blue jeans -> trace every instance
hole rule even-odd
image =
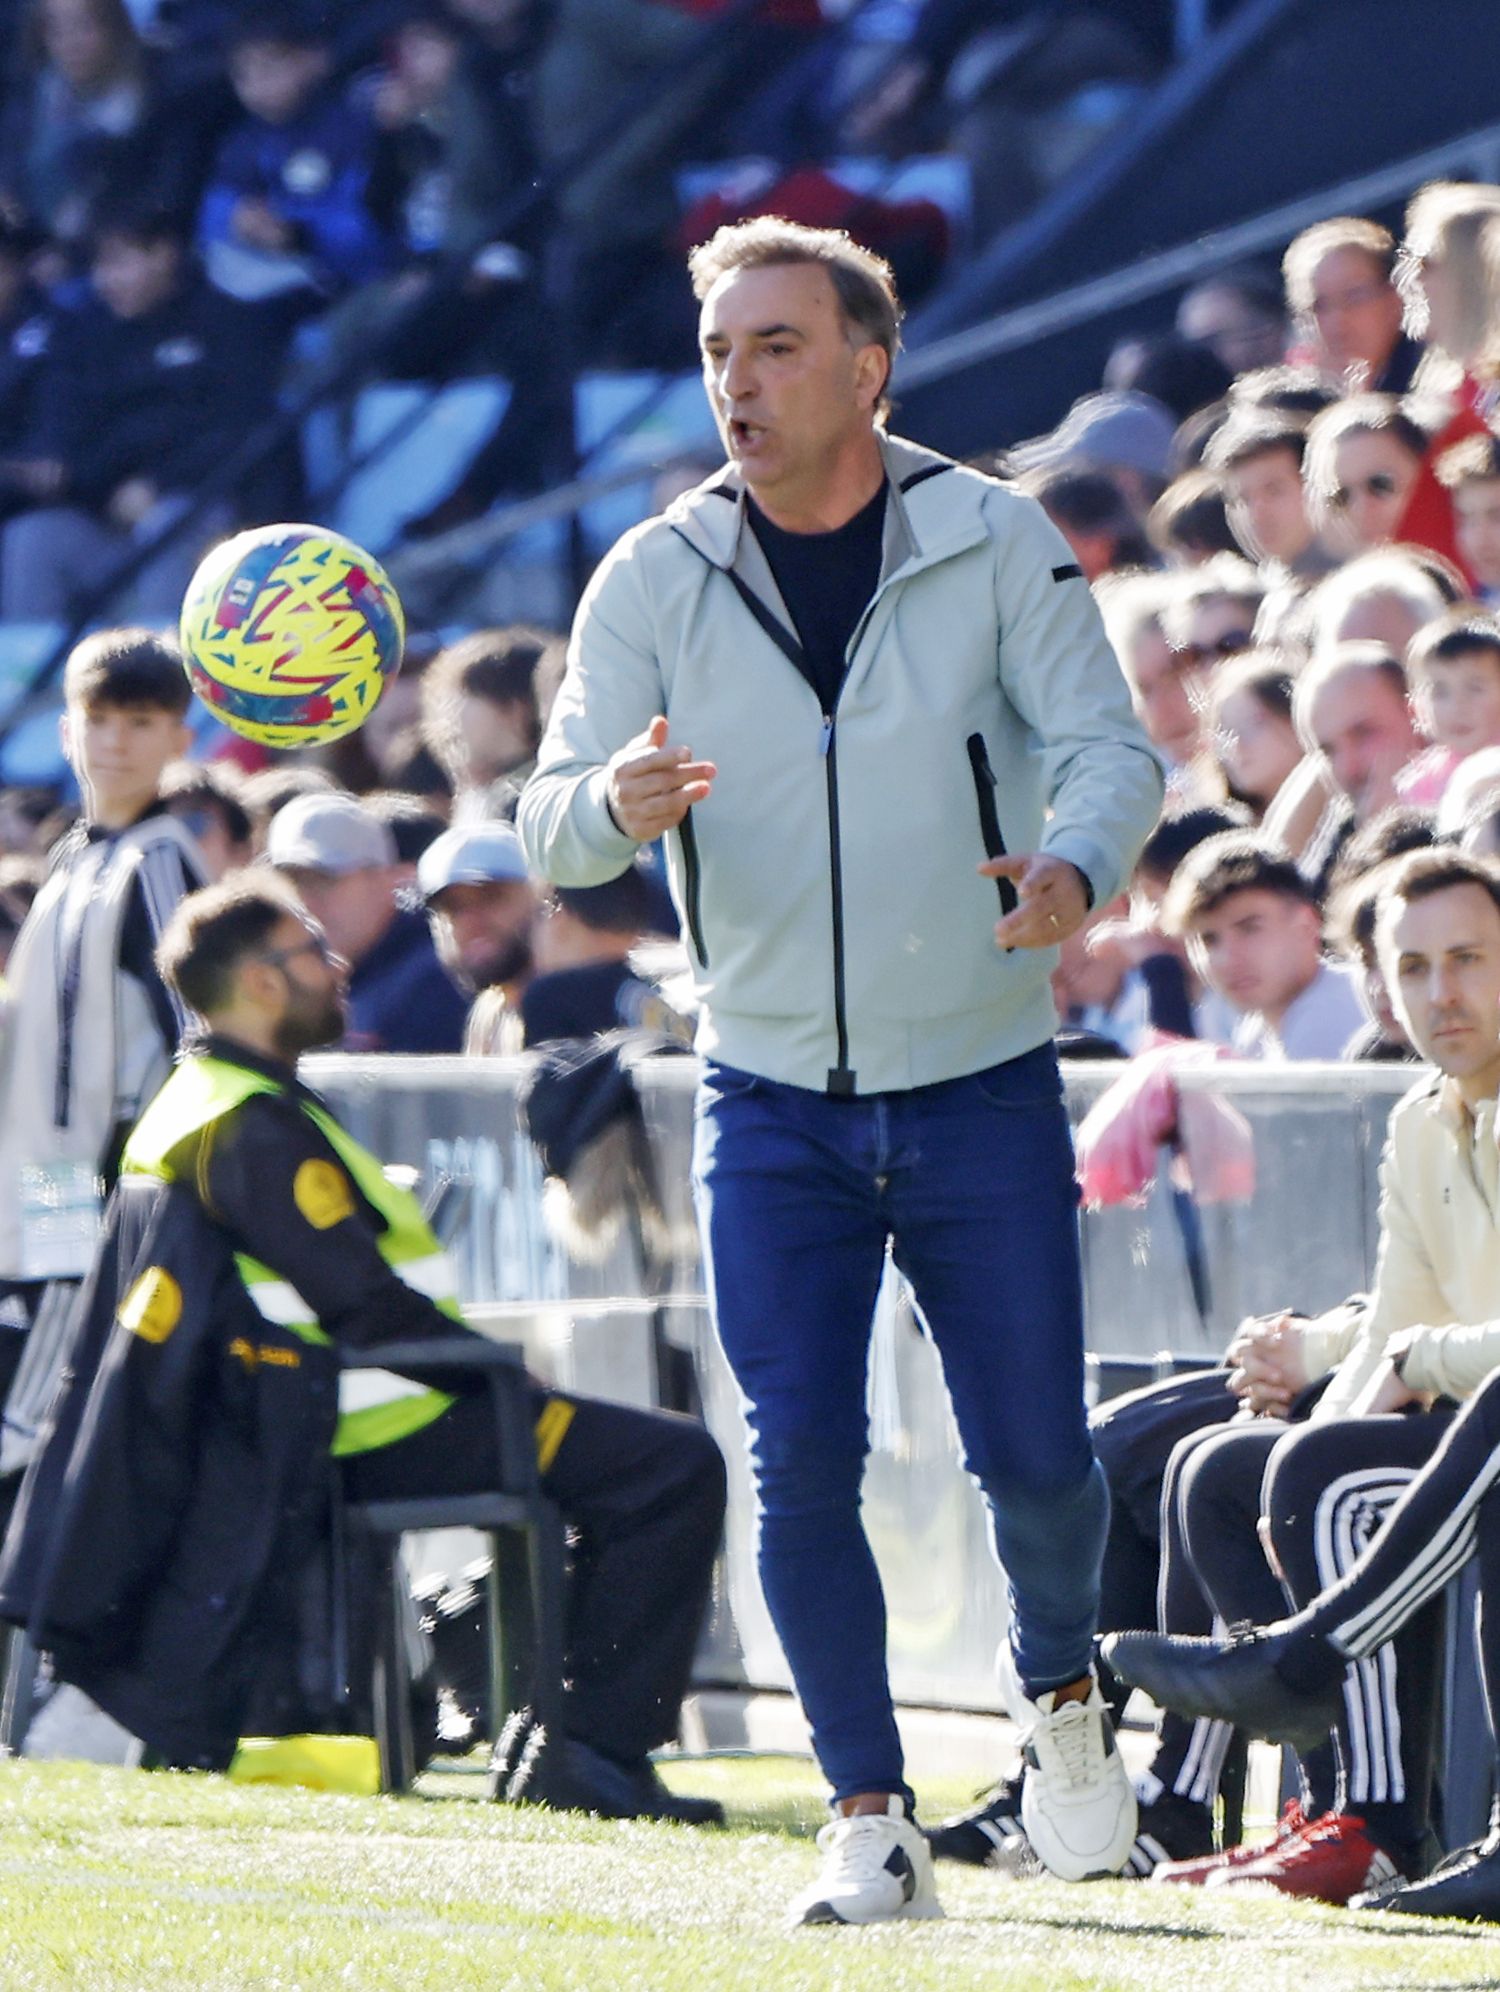
[[[884,1597],[860,1517],[860,1485],[867,1451],[866,1372],[871,1320],[888,1240],[941,1356],[968,1467],[986,1496],[996,1552],[1009,1580],[1017,1670],[1031,1695],[1078,1679],[1090,1665],[1108,1498],[1085,1419],[1081,1283],[1072,1151],[1051,1044],[986,1071],[909,1091],[841,1100],[710,1063],[698,1094],[693,1174],[711,1302],[722,1345],[746,1403],[759,1508],[759,1566],[765,1595],[835,1799],[869,1791],[906,1792],[886,1670]]]

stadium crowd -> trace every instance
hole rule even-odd
[[[1139,717],[1167,772],[1167,804],[1128,885],[1064,942],[1053,977],[1064,1055],[1122,1062],[1080,1140],[1086,1192],[1133,1195],[1176,1108],[1173,1074],[1206,1045],[1251,1060],[1412,1059],[1431,1052],[1387,987],[1378,934],[1393,888],[1420,898],[1411,852],[1457,847],[1445,887],[1495,879],[1500,831],[1500,187],[1443,183],[1412,199],[1401,239],[1361,216],[1320,221],[1287,247],[1279,286],[1261,270],[1227,270],[1182,298],[1173,335],[1122,341],[1102,379],[1046,437],[974,459],[1041,502],[1093,590]],[[65,618],[130,539],[179,506],[230,434],[299,367],[325,363],[353,327],[399,305],[459,248],[487,365],[515,374],[523,420],[545,426],[548,386],[533,364],[542,232],[495,233],[540,153],[525,107],[551,90],[602,103],[588,9],[560,7],[545,35],[525,7],[467,0],[380,20],[378,63],[365,67],[373,9],[337,24],[188,4],[139,22],[108,0],[45,0],[0,141],[1,480],[0,613]],[[347,1050],[489,1054],[626,1029],[680,1045],[692,1035],[691,977],[654,850],[608,885],[556,888],[531,874],[512,822],[564,675],[563,638],[521,626],[411,644],[406,668],[357,737],[292,757],[182,759],[187,690],[145,628],[87,639],[68,666],[68,754],[93,798],[83,816],[49,790],[0,793],[0,920],[9,952],[53,863],[81,882],[47,902],[59,945],[75,949],[71,996],[102,972],[131,986],[117,1071],[77,1070],[86,1113],[46,1162],[53,1190],[116,1167],[129,1126],[176,1049],[186,1016],[152,956],[183,894],[261,864],[286,880],[350,968]],[[1104,1631],[1151,1623],[1159,1571],[1169,1631],[1275,1615],[1280,1592],[1260,1553],[1261,1476],[1291,1426],[1327,1427],[1326,1444],[1276,1454],[1284,1500],[1266,1510],[1286,1583],[1302,1604],[1335,1574],[1305,1538],[1349,1420],[1423,1401],[1433,1445],[1475,1379],[1430,1365],[1402,1399],[1322,1384],[1369,1325],[1364,1297],[1310,1324],[1287,1310],[1242,1326],[1220,1371],[1106,1408],[1095,1434],[1114,1496]],[[1225,1727],[1164,1717],[1128,1871],[1184,1884],[1256,1882],[1336,1901],[1418,1880],[1432,1860],[1434,1632],[1420,1617],[1386,1664],[1362,1658],[1330,1745],[1304,1755],[1302,1793],[1257,1861],[1212,1852],[1212,1800]],[[29,1252],[18,1201],[0,1310],[10,1394],[0,1472],[25,1465],[50,1386],[36,1330],[77,1267]],[[8,1014],[3,1163],[24,1171],[69,1024],[19,953]],[[653,234],[629,240],[602,190],[564,219],[605,314],[615,286],[588,233],[679,288],[674,242],[693,217],[668,214],[622,176],[611,190]],[[881,78],[880,117],[920,122],[962,58],[969,16],[929,0]],[[1019,1774],[931,1837],[939,1855],[1025,1869]],[[792,5],[750,25],[791,45],[777,117],[833,116],[838,76],[798,77]],[[138,577],[136,608],[146,623],[172,610],[185,575],[176,554]],[[1459,1320],[1500,1318],[1500,1292],[1456,1294],[1440,1266],[1434,1289]],[[163,116],[165,103],[232,90],[240,121]],[[101,845],[144,826],[117,892],[101,893]],[[692,12],[638,1],[676,51]],[[503,468],[443,512],[447,523],[505,487]],[[1380,1462],[1396,1492],[1428,1452]],[[446,371],[462,356],[425,347],[410,368]],[[644,36],[639,61],[670,60]]]

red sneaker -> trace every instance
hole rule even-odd
[[[1268,1886],[1289,1895],[1345,1906],[1355,1894],[1386,1885],[1400,1876],[1395,1863],[1370,1838],[1360,1817],[1345,1813],[1331,1813],[1304,1827],[1301,1833],[1268,1850],[1260,1860],[1218,1872],[1207,1884],[1215,1889],[1240,1886]]]
[[[1213,1878],[1259,1862],[1308,1829],[1308,1824],[1299,1802],[1295,1799],[1287,1801],[1275,1831],[1269,1841],[1239,1845],[1216,1854],[1183,1861],[1162,1863],[1153,1869],[1148,1878],[1152,1884],[1204,1886]]]

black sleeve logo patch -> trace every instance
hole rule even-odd
[[[1054,567],[1051,571],[1052,580],[1059,583],[1074,578],[1083,578],[1083,572],[1080,566],[1074,562]]]

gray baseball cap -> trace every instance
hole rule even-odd
[[[265,851],[266,861],[275,868],[304,870],[339,876],[398,862],[395,841],[389,826],[366,809],[352,795],[313,793],[294,798],[275,814],[269,826]]]
[[[1134,392],[1104,392],[1083,397],[1076,402],[1055,430],[1048,434],[1016,445],[1008,454],[1008,468],[1021,473],[1067,467],[1101,469],[1117,466],[1160,477],[1168,475],[1175,426],[1169,411],[1152,397]]]
[[[448,829],[435,839],[418,861],[417,887],[423,902],[428,902],[453,885],[527,880],[530,875],[520,838],[510,823],[496,819]]]

